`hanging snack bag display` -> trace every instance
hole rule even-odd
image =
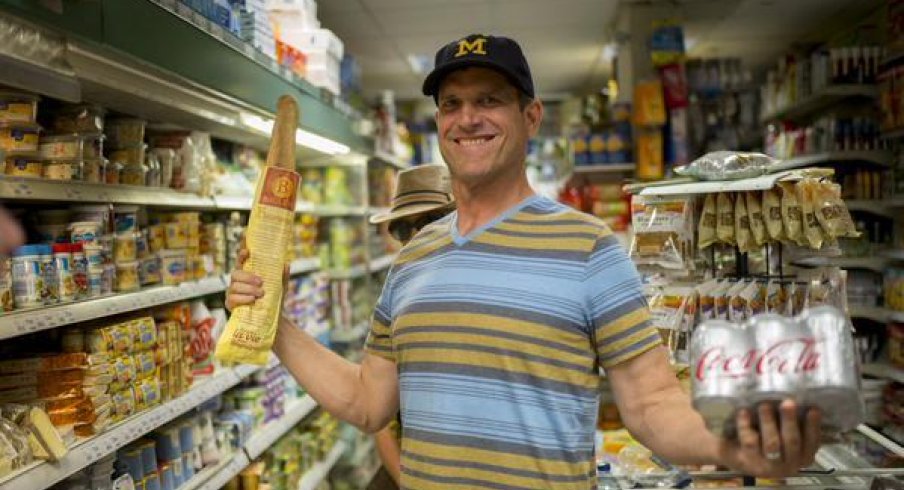
[[[773,188],[762,192],[762,210],[767,234],[769,239],[773,241],[780,241],[785,239],[783,225],[781,195],[779,189]]]
[[[746,192],[746,205],[749,219],[749,223],[754,245],[761,246],[766,243],[766,228],[760,199],[761,195],[757,192]]]
[[[702,211],[698,225],[698,248],[703,249],[715,243],[716,241],[717,210],[716,205],[716,198],[714,194],[707,194],[705,198]]]
[[[740,193],[735,195],[735,214],[734,218],[735,234],[735,238],[738,249],[741,253],[750,251],[752,248],[752,237],[749,217],[744,194]]]
[[[788,241],[802,245],[806,244],[802,226],[802,212],[795,188],[794,183],[783,182],[778,184],[781,189],[781,207],[782,221],[785,237]]]
[[[825,236],[816,216],[815,197],[813,185],[816,181],[808,178],[798,181],[795,187],[802,214],[802,222],[801,222],[805,244],[816,251],[821,248],[824,242]]]
[[[716,205],[718,216],[717,227],[716,231],[719,242],[729,245],[736,245],[735,232],[735,221],[734,204],[733,196],[728,193],[720,193],[717,198],[717,205]]]
[[[841,188],[839,184],[828,182],[819,182],[814,185],[813,192],[815,197],[816,211],[816,217],[827,236],[836,237],[856,238],[861,235],[856,229],[848,209],[841,197]]]
[[[297,102],[290,96],[282,96],[279,100],[266,166],[259,177],[246,237],[246,245],[251,255],[242,268],[258,275],[263,279],[264,296],[251,305],[245,305],[235,308],[217,345],[215,355],[221,361],[262,365],[267,362],[276,331],[282,306],[283,288],[283,274],[292,237],[296,196],[300,177],[295,171],[295,136],[298,119]]]

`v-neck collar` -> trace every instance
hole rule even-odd
[[[496,226],[503,221],[509,218],[542,197],[537,194],[532,194],[518,203],[507,209],[491,220],[483,225],[473,230],[465,236],[461,236],[457,225],[458,221],[458,210],[453,213],[449,223],[452,239],[454,244],[460,247],[468,243],[485,231]]]

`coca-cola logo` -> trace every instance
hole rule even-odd
[[[775,373],[780,374],[799,374],[813,371],[819,367],[821,356],[816,346],[822,342],[814,337],[801,337],[781,340],[764,349],[751,349],[744,351],[733,351],[723,345],[714,346],[704,351],[699,357],[696,363],[696,378],[700,381],[710,378],[738,378],[745,377],[752,373],[758,376]]]

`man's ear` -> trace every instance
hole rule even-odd
[[[538,99],[534,98],[525,108],[524,112],[528,125],[529,134],[532,138],[538,133],[542,120],[544,112],[544,108],[542,102]]]

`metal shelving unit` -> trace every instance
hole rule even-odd
[[[318,486],[327,476],[329,472],[336,464],[341,456],[347,448],[346,444],[342,441],[337,441],[324,460],[316,463],[304,475],[299,481],[297,490],[315,490]]]
[[[879,361],[874,363],[862,364],[861,369],[863,374],[890,380],[900,383],[904,383],[904,369],[892,365],[886,361]]]
[[[130,293],[118,294],[83,301],[33,309],[16,311],[0,316],[0,339],[4,339],[61,326],[138,310],[217,293],[225,292],[227,284],[222,276],[215,276],[196,281],[189,281],[176,286],[157,286]]]
[[[872,151],[847,151],[825,152],[809,155],[804,155],[784,160],[772,168],[776,171],[808,167],[820,165],[841,164],[866,164],[881,167],[888,167],[892,165],[893,161],[893,156],[890,152],[878,150]]]
[[[624,173],[633,172],[636,167],[636,163],[619,163],[615,164],[582,165],[575,165],[573,170],[574,174],[591,174]]]
[[[62,480],[153,430],[165,424],[207,400],[237,385],[246,374],[254,371],[258,368],[245,366],[242,370],[225,368],[220,370],[209,379],[195,383],[186,393],[156,407],[134,415],[96,436],[84,439],[71,447],[68,454],[56,463],[44,462],[35,463],[0,479],[0,489],[20,490],[45,489]]]
[[[762,115],[761,123],[767,123],[772,121],[789,119],[794,120],[806,117],[846,99],[857,98],[863,98],[874,99],[878,97],[878,89],[875,85],[846,84],[842,85],[829,85],[811,96],[769,113]]]

